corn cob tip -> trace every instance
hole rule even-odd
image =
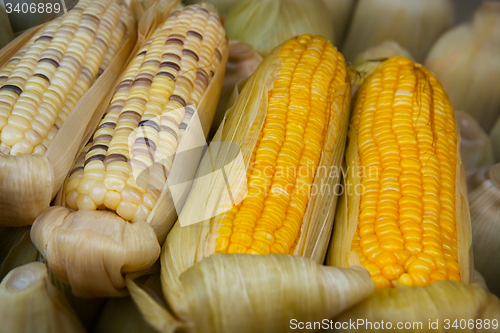
[[[51,284],[47,270],[44,264],[37,262],[33,262],[16,268],[11,271],[2,281],[0,285],[0,302],[1,306],[0,317],[2,324],[2,330],[9,332],[60,332],[81,333],[86,332],[79,321],[64,295]]]
[[[64,207],[54,206],[45,210],[34,222],[31,231],[31,240],[46,260],[52,273],[62,281],[71,285],[74,294],[83,297],[96,297],[123,296],[128,294],[125,285],[124,274],[145,269],[152,265],[158,258],[160,254],[160,247],[155,233],[148,223],[141,221],[134,223],[130,223],[110,212],[85,210],[73,212]]]

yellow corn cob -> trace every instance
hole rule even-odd
[[[132,20],[131,11],[111,0],[99,1],[86,0],[80,2],[67,14],[51,22],[31,39],[25,47],[0,70],[0,153],[13,155],[44,154],[59,129],[77,102],[94,82],[96,78],[107,66],[122,42]]]
[[[441,85],[430,71],[406,58],[394,57],[382,63],[366,80],[359,89],[351,120],[351,139],[352,149],[348,149],[348,167],[359,167],[360,176],[353,175],[359,170],[348,170],[347,186],[354,186],[359,182],[358,193],[346,194],[348,217],[342,209],[337,218],[330,258],[329,263],[338,266],[348,266],[359,262],[368,269],[377,288],[390,287],[397,284],[413,286],[421,286],[442,280],[468,281],[467,273],[470,232],[470,224],[467,211],[463,215],[463,207],[467,205],[461,185],[461,167],[458,151],[458,142],[453,109]]]
[[[183,10],[174,12],[170,16],[149,41],[142,47],[124,75],[106,113],[93,137],[93,141],[85,148],[84,153],[76,164],[65,188],[66,202],[71,209],[107,209],[113,211],[127,221],[145,220],[155,205],[171,168],[175,151],[191,117],[222,59],[222,47],[225,34],[216,14],[208,11],[205,6],[191,6]],[[141,128],[130,152],[128,147],[130,135],[137,127]],[[136,182],[134,177],[142,170],[152,165],[150,174]]]
[[[343,56],[323,37],[306,34],[289,40],[272,52],[262,63],[246,84],[215,137],[222,136],[215,141],[230,143],[240,148],[246,168],[240,173],[237,167],[228,170],[227,179],[247,177],[247,194],[237,190],[234,194],[235,202],[229,210],[211,216],[210,202],[223,202],[224,195],[219,190],[216,177],[206,180],[197,177],[177,223],[167,237],[162,258],[163,287],[166,297],[179,317],[185,319],[188,315],[178,275],[196,262],[215,253],[284,254],[293,254],[313,258],[319,262],[323,262],[333,218],[328,212],[335,209],[336,197],[332,192],[340,179],[331,175],[330,171],[338,171],[343,154],[348,122],[348,110],[350,95],[350,85]],[[216,154],[213,142],[211,149],[211,158],[206,157],[200,166],[199,172],[203,173],[205,162],[211,159],[217,162],[207,168],[215,168],[233,161],[232,155],[224,150]],[[182,226],[184,220],[190,224],[202,221],[192,226]],[[181,244],[194,244],[180,251]],[[205,192],[205,188],[210,189],[207,196],[199,195]]]
[[[329,115],[329,107],[336,91],[335,83],[345,82],[346,73],[343,58],[323,37],[313,37],[309,35],[304,35],[296,39],[292,39],[285,43],[277,57],[283,61],[283,67],[270,92],[266,119],[252,154],[251,167],[248,171],[248,194],[242,203],[223,216],[220,222],[224,226],[219,229],[216,252],[265,254],[272,253],[293,253],[307,205],[311,187],[321,155],[323,140]]]

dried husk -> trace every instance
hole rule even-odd
[[[235,197],[242,195],[245,189],[237,187],[243,185],[238,180],[245,179],[251,156],[267,112],[268,92],[272,87],[276,76],[281,66],[280,61],[276,58],[280,45],[272,53],[267,56],[246,83],[235,103],[229,110],[201,163],[190,193],[177,222],[169,234],[162,251],[162,285],[165,296],[177,316],[183,319],[188,319],[188,309],[179,278],[180,274],[195,263],[214,253],[220,225],[219,220],[222,213],[229,209],[232,205],[227,196],[225,179],[221,172],[216,173],[211,171],[224,169]],[[321,159],[311,188],[320,189],[315,193],[311,192],[294,255],[310,258],[319,263],[323,263],[331,232],[337,198],[336,192],[340,177],[340,166],[344,151],[348,120],[351,88],[348,75],[346,81],[337,87],[337,94],[333,102],[323,147]],[[244,168],[230,163],[237,159],[240,152]],[[228,146],[220,146],[221,141]]]
[[[500,3],[486,0],[475,14],[472,22],[465,23],[449,31],[438,40],[432,48],[425,62],[426,67],[433,71],[437,77],[442,83],[455,109],[466,111],[475,117],[484,130],[489,134],[500,112],[500,64],[498,60],[500,56]]]
[[[82,298],[74,295],[69,285],[63,282],[56,277],[53,273],[49,271],[50,279],[53,285],[62,292],[76,314],[81,323],[82,323],[87,331],[91,331],[93,328],[105,303],[106,298]]]
[[[490,133],[491,143],[492,141],[493,150],[496,161],[496,162],[500,162],[500,116],[495,123]]]
[[[145,321],[158,332],[194,332],[194,327],[192,323],[188,323],[182,322],[173,316],[166,305],[167,303],[163,296],[161,288],[160,265],[158,262],[145,271],[129,274],[126,277],[127,287],[134,302],[141,313]]]
[[[219,13],[223,16],[225,16],[232,6],[233,6],[239,2],[241,0],[184,0],[183,2],[187,4],[188,5],[205,1],[212,4],[213,5],[218,9]]]
[[[30,239],[30,227],[16,227],[14,228],[0,227],[0,281],[12,270],[17,267],[33,262],[43,260],[36,248],[32,243]],[[54,286],[62,292],[80,320],[88,331],[92,328],[96,317],[104,302],[104,299],[85,299],[77,297],[71,292],[71,288],[57,279],[54,275],[49,272],[49,279]]]
[[[147,10],[157,1],[155,0],[128,0],[129,3],[130,1],[130,6],[132,10],[137,21],[139,21]]]
[[[343,41],[347,26],[350,20],[356,4],[356,0],[323,0],[327,7],[330,13],[330,18],[333,22],[334,28],[335,40],[337,45],[341,45],[342,41]]]
[[[0,209],[2,212],[0,219],[0,225],[8,227],[16,227],[20,226],[31,225],[36,217],[46,208],[48,207],[53,196],[54,178],[53,169],[51,163],[45,155],[33,155],[12,156],[10,155],[0,155]]]
[[[191,186],[184,186],[181,192],[177,192],[177,201],[175,206],[167,181],[155,206],[145,221],[127,222],[113,212],[99,210],[95,211],[83,210],[72,212],[65,205],[64,195],[58,195],[56,202],[58,206],[47,209],[36,220],[32,228],[31,237],[34,243],[47,261],[52,272],[61,280],[71,285],[74,294],[83,297],[104,297],[123,296],[128,294],[125,284],[124,274],[144,270],[153,264],[159,257],[161,244],[177,218],[176,206],[181,208]],[[206,139],[214,116],[223,81],[228,54],[227,44],[223,51],[221,63],[204,94],[193,117],[197,115]],[[178,4],[180,0],[159,0],[143,15],[139,25],[139,33],[138,42],[129,61],[145,40],[149,38],[154,30]],[[196,171],[197,164],[202,152],[197,155],[188,153],[182,160],[175,158],[178,164],[188,179],[192,179]],[[189,146],[199,128],[189,125],[180,144]],[[100,106],[99,117],[93,119],[95,126],[86,133],[88,141],[107,106],[107,103]]]
[[[352,66],[360,73],[362,77],[366,77],[370,74],[385,60],[391,57],[396,56],[400,56],[408,58],[413,60],[409,51],[400,46],[397,42],[390,40],[383,42],[368,49],[359,55],[357,57]]]
[[[7,14],[5,8],[1,3],[0,5],[0,48],[1,48],[10,42],[14,37]]]
[[[112,212],[83,210],[72,213],[66,207],[54,206],[44,211],[37,219],[32,227],[31,234],[32,241],[42,254],[53,274],[62,281],[70,284],[75,295],[88,297],[123,296],[128,294],[126,289],[123,274],[145,269],[154,263],[159,256],[160,248],[153,230],[146,222],[142,221],[131,223],[125,221]]]
[[[358,188],[361,181],[360,174],[362,174],[360,169],[357,139],[357,134],[352,126],[348,132],[348,146],[346,152],[346,162],[347,172],[344,187],[344,192],[340,200],[337,208],[333,234],[326,262],[329,265],[337,267],[347,267],[360,264],[358,255],[353,251],[351,251],[351,246],[358,222],[360,199],[360,194]],[[462,161],[460,154],[460,136],[457,134],[457,144],[456,189],[455,203],[456,213],[456,222],[458,245],[458,262],[460,266],[460,274],[462,282],[466,284],[472,281],[473,269],[472,246],[472,236],[468,203],[467,200],[467,184]]]
[[[322,35],[334,44],[333,22],[329,16],[328,10],[323,0],[241,0],[228,11],[226,22],[226,30],[229,38],[241,41],[252,45],[259,54],[265,56],[273,50],[276,46],[289,39],[295,36],[307,33],[314,35]]]
[[[409,51],[419,62],[424,60],[427,53],[436,39],[452,24],[453,18],[452,0],[359,0],[345,41],[343,45],[343,52],[347,61],[354,61],[358,55],[373,46],[388,40],[393,40]]]
[[[88,140],[84,134],[92,124],[92,119],[102,114],[99,105],[109,98],[109,93],[126,62],[136,40],[136,33],[135,24],[133,24],[121,47],[108,67],[78,102],[60,129],[44,155],[24,155],[20,156],[0,155],[0,211],[0,226],[20,226],[31,225],[35,219],[44,209],[48,208],[50,203],[63,183],[82,144]],[[0,66],[6,63],[29,39],[40,27],[29,30],[3,48],[0,52]]]
[[[314,260],[290,255],[272,255],[258,256],[246,254],[215,254],[197,263],[182,274],[180,280],[185,291],[186,299],[192,320],[185,322],[177,320],[142,288],[131,289],[131,293],[138,306],[149,321],[161,332],[286,332],[291,331],[290,319],[296,319],[300,321],[316,321],[334,317],[343,311],[366,298],[374,292],[374,286],[367,271],[361,266],[341,269],[319,265]]]
[[[228,254],[217,254],[203,260],[181,275],[182,283],[197,332],[285,332],[292,331],[290,320],[295,318],[299,321],[319,321],[325,318],[331,318],[369,296],[374,291],[374,286],[365,269],[359,266],[346,269],[340,269],[319,265],[310,259],[287,255],[269,255],[263,256]]]
[[[480,169],[470,176],[468,180],[469,190],[469,199],[472,229],[472,234],[474,253],[474,263],[475,267],[483,276],[491,292],[500,295],[500,288],[499,284],[500,268],[499,264],[500,260],[500,163],[493,166]]]
[[[477,284],[465,285],[455,281],[439,281],[424,287],[411,287],[392,289],[382,289],[377,291],[370,297],[334,319],[340,323],[352,321],[356,322],[360,319],[372,323],[372,327],[363,325],[357,329],[347,328],[343,332],[354,332],[360,330],[367,332],[381,332],[387,330],[381,329],[375,329],[376,323],[380,324],[383,320],[386,329],[390,323],[392,327],[391,331],[418,332],[426,331],[435,332],[448,332],[447,327],[451,329],[456,319],[463,332],[493,331],[498,332],[498,327],[495,331],[491,325],[491,320],[500,318],[500,300],[494,295],[489,293]],[[471,325],[477,321],[483,323],[487,318],[490,323],[490,329],[485,329],[483,325]],[[397,329],[398,322],[410,323],[411,328]],[[436,323],[436,319],[439,325],[429,327],[430,323]],[[421,326],[413,325],[421,322]]]
[[[474,272],[474,277],[473,279],[474,283],[480,285],[484,289],[487,291],[489,291],[489,289],[484,278],[480,272],[479,271],[475,269]]]
[[[30,237],[30,228],[26,227],[14,228],[0,227],[0,281],[13,269],[17,267],[37,260],[39,255],[38,251],[31,242]]]
[[[125,297],[123,298],[111,298],[106,303],[93,332],[98,333],[157,333],[158,331],[152,328],[143,318],[133,300],[129,297]]]
[[[50,283],[50,279],[44,264],[38,262],[34,262],[19,267],[13,270],[5,277],[0,285],[0,303],[2,308],[0,312],[0,332],[16,332],[23,333],[36,332],[41,333],[45,332],[49,333],[60,332],[85,332],[84,328],[77,318],[71,307],[61,292]]]
[[[466,171],[476,168],[479,168],[493,165],[495,162],[491,140],[490,138],[479,125],[474,117],[468,113],[463,111],[456,111],[455,114],[457,125],[459,129],[461,139],[460,150],[464,167]]]
[[[229,53],[224,80],[216,112],[212,124],[209,135],[210,139],[215,134],[224,116],[230,101],[233,92],[237,83],[242,81],[249,77],[256,69],[262,60],[262,57],[255,51],[251,45],[234,40],[229,40]]]

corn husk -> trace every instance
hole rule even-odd
[[[475,267],[483,276],[490,290],[497,295],[500,295],[500,287],[498,283],[500,271],[500,267],[498,264],[500,261],[500,163],[493,166],[480,169],[470,176],[468,180],[470,209],[474,252],[474,261]]]
[[[356,252],[351,251],[351,247],[358,223],[361,194],[359,190],[361,182],[362,170],[359,165],[358,140],[354,127],[350,127],[348,133],[348,145],[345,158],[347,174],[344,177],[344,191],[337,208],[332,239],[330,244],[326,264],[337,267],[347,267],[360,264],[359,257]],[[473,279],[472,236],[468,203],[467,200],[467,184],[463,164],[460,153],[460,136],[457,134],[457,158],[455,186],[456,190],[455,202],[456,216],[455,215],[458,244],[458,262],[460,266],[460,276],[463,283],[468,284]]]
[[[491,325],[492,320],[500,318],[500,300],[476,284],[466,286],[455,281],[440,281],[424,287],[416,287],[378,290],[375,294],[334,319],[341,323],[352,321],[364,320],[364,324],[354,329],[350,326],[342,332],[377,332],[388,331],[388,325],[392,325],[391,331],[418,332],[447,332],[454,329],[452,326],[456,320],[462,332],[492,331],[499,332],[498,325],[496,330]],[[483,323],[487,318],[490,324],[490,329],[484,329],[483,325],[471,325],[477,321]],[[399,322],[410,325],[402,329],[396,329]],[[386,330],[376,329],[378,323],[379,328],[383,320]],[[372,326],[366,326],[366,322],[371,322]]]
[[[184,0],[183,2],[188,5],[201,2],[203,1],[208,2],[215,6],[218,10],[221,15],[221,16],[225,16],[230,9],[241,0]]]
[[[323,0],[327,7],[330,13],[330,18],[333,22],[334,27],[335,39],[337,45],[341,45],[345,35],[346,29],[355,8],[356,0]]]
[[[287,40],[295,36],[307,33],[314,35],[322,35],[334,44],[333,22],[328,16],[328,9],[322,0],[242,0],[231,8],[227,15],[226,24],[226,30],[229,38],[241,41],[252,45],[259,54],[265,56],[278,45]]]
[[[0,3],[0,48],[1,48],[10,42],[14,37],[7,14],[4,6],[3,3]]]
[[[442,36],[432,48],[425,62],[426,66],[434,72],[443,85],[455,109],[463,110],[474,116],[485,131],[489,133],[493,126],[495,121],[500,113],[500,63],[498,59],[500,55],[500,3],[486,0],[475,14],[472,22],[465,23],[451,30]]]
[[[128,0],[130,6],[132,10],[137,21],[139,21],[147,10],[157,1],[155,0]]]
[[[317,264],[313,260],[291,255],[271,255],[259,256],[244,254],[215,254],[197,263],[181,275],[181,279],[192,320],[185,322],[177,320],[144,290],[139,288],[131,289],[132,296],[143,313],[148,313],[150,322],[161,332],[243,332],[287,332],[292,331],[290,323],[292,318],[301,321],[318,321],[333,317],[372,294],[375,289],[367,271],[359,266],[346,269],[338,269]]]
[[[361,53],[373,46],[388,40],[393,40],[409,51],[418,62],[423,61],[427,53],[436,39],[452,24],[453,18],[452,0],[404,0],[359,0],[346,39],[343,45],[343,52],[347,61],[353,61]]]
[[[492,141],[493,150],[496,161],[496,162],[500,162],[500,116],[495,123],[490,133],[491,143]]]
[[[493,165],[495,162],[491,140],[490,138],[479,125],[475,119],[475,118],[466,112],[462,111],[456,111],[455,114],[457,125],[459,129],[461,139],[460,150],[464,167],[466,171],[477,168]]]
[[[113,298],[108,300],[100,316],[97,324],[93,332],[98,333],[124,333],[128,332],[133,333],[157,333],[158,331],[152,328],[143,318],[133,300],[129,297],[122,298]]]
[[[85,332],[84,328],[78,320],[75,314],[61,292],[54,287],[50,282],[46,267],[42,263],[34,262],[19,267],[13,270],[5,277],[0,285],[0,303],[2,307],[0,314],[0,332],[36,332],[40,333],[45,332],[49,333],[60,332]]]
[[[250,76],[258,66],[262,60],[262,57],[255,51],[251,45],[234,40],[229,40],[229,53],[224,80],[217,108],[209,135],[210,139],[215,134],[224,116],[229,104],[233,92],[237,84]]]
[[[114,213],[102,211],[88,211],[84,210],[71,213],[66,207],[54,206],[44,211],[36,220],[31,231],[31,239],[46,261],[52,273],[61,280],[71,285],[74,295],[87,297],[122,296],[127,295],[123,274],[144,269],[153,264],[159,256],[160,249],[153,229],[144,221],[133,223],[126,222]]]
[[[489,289],[484,278],[481,273],[477,270],[474,270],[474,276],[473,280],[475,284],[477,284],[487,291],[489,291]]]
[[[112,212],[100,210],[95,211],[83,210],[72,212],[65,205],[64,195],[59,195],[56,200],[57,206],[45,210],[34,223],[31,234],[32,240],[47,261],[51,271],[61,280],[71,286],[74,294],[83,297],[100,297],[123,296],[128,294],[125,284],[125,274],[148,269],[160,256],[160,246],[177,217],[176,207],[181,207],[191,186],[184,186],[177,194],[175,206],[167,181],[155,206],[145,221],[128,222]],[[215,111],[223,80],[228,53],[225,46],[220,65],[205,92],[194,116],[198,114],[205,139],[208,134]],[[179,0],[159,0],[143,15],[139,25],[139,43],[131,54],[135,56],[137,50],[153,31],[179,2]],[[196,171],[197,164],[202,152],[197,155],[191,154],[181,160],[176,158],[176,163],[180,165],[188,179],[192,179]],[[188,127],[181,143],[190,148],[190,142],[194,141],[198,128],[194,125]],[[105,110],[107,105],[103,105],[101,112]]]
[[[58,289],[62,292],[71,307],[75,312],[78,318],[83,325],[87,331],[91,331],[93,328],[105,303],[106,299],[102,298],[82,298],[74,295],[69,285],[63,282],[56,277],[53,273],[49,271],[50,279],[51,283]]]
[[[201,163],[191,191],[177,222],[169,234],[163,248],[161,257],[163,290],[166,298],[177,316],[184,319],[188,316],[187,305],[179,278],[180,274],[195,263],[214,253],[220,225],[219,216],[232,207],[226,188],[225,177],[220,173],[213,173],[212,170],[220,170],[223,166],[234,197],[245,195],[241,180],[246,178],[246,173],[250,163],[250,158],[266,115],[268,100],[268,92],[272,87],[281,65],[277,57],[280,47],[277,47],[271,54],[267,56],[247,82],[238,97],[234,106],[230,108]],[[344,151],[347,128],[351,88],[348,75],[345,83],[339,84],[327,128],[322,154],[312,188],[321,189],[311,193],[303,220],[297,245],[293,254],[313,259],[319,263],[323,263],[331,232],[337,196],[335,192],[340,179],[340,164]],[[232,162],[240,160],[242,164]]]
[[[43,260],[36,248],[32,243],[30,239],[30,227],[9,228],[3,227],[0,230],[0,281],[12,270],[17,267],[33,262]],[[92,328],[98,313],[104,303],[104,299],[83,299],[73,295],[70,287],[59,280],[49,271],[49,281],[58,289],[62,292],[71,306],[75,311],[78,318],[88,331]]]
[[[145,321],[158,332],[194,332],[194,327],[192,323],[182,322],[173,316],[171,312],[167,307],[167,303],[163,296],[161,288],[160,263],[158,262],[146,270],[126,275],[127,287],[134,302],[141,313]]]
[[[32,243],[30,239],[30,227],[12,228],[0,227],[0,281],[13,269],[19,266],[35,261],[37,261],[39,254],[37,250]]]
[[[410,53],[396,42],[391,40],[389,40],[379,44],[375,46],[371,47],[357,57],[352,66],[360,73],[362,77],[366,77],[370,74],[385,60],[391,57],[396,56],[400,56],[408,58],[413,60]]]
[[[89,141],[85,134],[94,129],[97,124],[95,118],[99,119],[105,110],[100,108],[101,103],[107,103],[111,97],[109,93],[113,87],[115,81],[124,66],[136,40],[136,33],[135,24],[133,24],[124,40],[122,46],[106,69],[77,103],[55,137],[44,155],[24,155],[20,156],[0,155],[0,211],[0,226],[18,226],[31,225],[35,219],[44,209],[48,208],[50,203],[63,183],[82,144]],[[41,27],[36,27],[27,31],[10,43],[0,51],[0,67],[4,65],[33,35]]]

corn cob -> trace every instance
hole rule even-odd
[[[107,111],[94,135],[93,141],[86,148],[84,157],[79,159],[65,189],[67,205],[73,209],[106,209],[114,211],[127,221],[145,220],[155,205],[171,168],[176,148],[203,94],[222,59],[221,48],[224,32],[217,16],[211,14],[203,7],[190,7],[173,13],[150,42],[143,46],[122,79]],[[142,184],[135,181],[134,176],[149,165],[154,165],[148,178]],[[127,147],[130,133],[137,127],[142,128],[135,139],[131,152]]]
[[[393,57],[383,63],[367,78],[358,91],[351,121],[350,146],[347,153],[347,190],[337,216],[333,239],[328,260],[329,264],[340,267],[361,264],[368,269],[377,288],[384,288],[396,285],[421,286],[447,279],[468,283],[470,278],[469,256],[470,244],[470,224],[460,157],[453,109],[440,83],[428,70],[406,58]]]
[[[35,153],[43,154],[78,100],[93,83],[99,72],[100,66],[104,59],[104,55],[110,50],[109,57],[117,50],[116,44],[120,44],[131,21],[130,12],[110,0],[104,1],[88,1],[81,2],[66,15],[48,24],[43,33],[36,37],[24,51],[0,73],[2,85],[0,89],[0,126],[1,136],[0,151],[5,154],[20,155]]]
[[[228,170],[227,179],[246,178],[248,191],[237,191],[232,195],[237,199],[227,210],[215,215],[209,215],[213,210],[218,211],[220,207],[212,209],[210,202],[223,203],[225,195],[219,183],[223,178],[209,178],[197,177],[178,221],[168,236],[162,257],[164,293],[177,315],[183,319],[188,315],[178,276],[197,261],[214,253],[295,254],[313,258],[319,262],[323,261],[333,218],[328,212],[335,207],[336,196],[331,193],[319,193],[321,188],[331,190],[338,184],[338,177],[325,178],[334,168],[339,168],[347,131],[350,85],[343,56],[322,36],[304,35],[291,39],[273,51],[262,63],[249,80],[216,135],[215,141],[209,149],[211,158],[207,154],[199,167],[198,174],[210,174],[205,170],[216,170],[234,160],[234,156],[222,149],[220,153],[215,151],[219,140],[241,148],[242,158],[245,164],[241,173],[237,167]],[[202,221],[194,226],[181,226],[184,220],[189,224]],[[205,189],[213,189],[204,197]],[[193,244],[187,248],[181,244]],[[208,163],[212,159],[216,164]]]
[[[83,134],[97,106],[113,83],[112,74],[120,70],[133,46],[135,38],[133,17],[129,7],[118,5],[117,0],[83,0],[66,14],[46,24],[33,33],[27,33],[2,54],[0,62],[0,206],[5,213],[0,215],[0,226],[15,226],[30,225],[43,209],[47,208],[62,184],[76,154]],[[99,81],[99,90],[94,92],[90,100],[88,91],[102,72],[110,65],[112,59],[117,59],[103,80]],[[53,144],[59,131],[59,139]],[[76,107],[81,99],[86,100]]]
[[[38,217],[32,229],[32,240],[48,261],[49,266],[56,276],[71,285],[74,293],[80,296],[121,296],[127,294],[123,274],[142,270],[152,265],[160,254],[159,242],[163,242],[176,217],[176,210],[167,181],[171,174],[177,147],[191,141],[196,123],[190,119],[196,119],[204,132],[193,135],[201,136],[208,133],[222,85],[227,57],[227,41],[224,30],[214,8],[207,4],[193,5],[178,10],[172,9],[178,1],[170,1],[164,11],[165,20],[160,23],[150,23],[150,34],[131,60],[119,81],[114,94],[91,140],[78,157],[60,193],[64,207],[51,207]],[[66,227],[71,225],[84,225],[84,229],[76,228],[68,234]],[[188,162],[196,167],[202,151]],[[157,2],[151,10],[155,12],[166,2]],[[88,257],[100,257],[89,264]],[[85,240],[85,246],[77,246]],[[106,263],[101,265],[101,256]],[[61,252],[55,248],[65,248]]]

